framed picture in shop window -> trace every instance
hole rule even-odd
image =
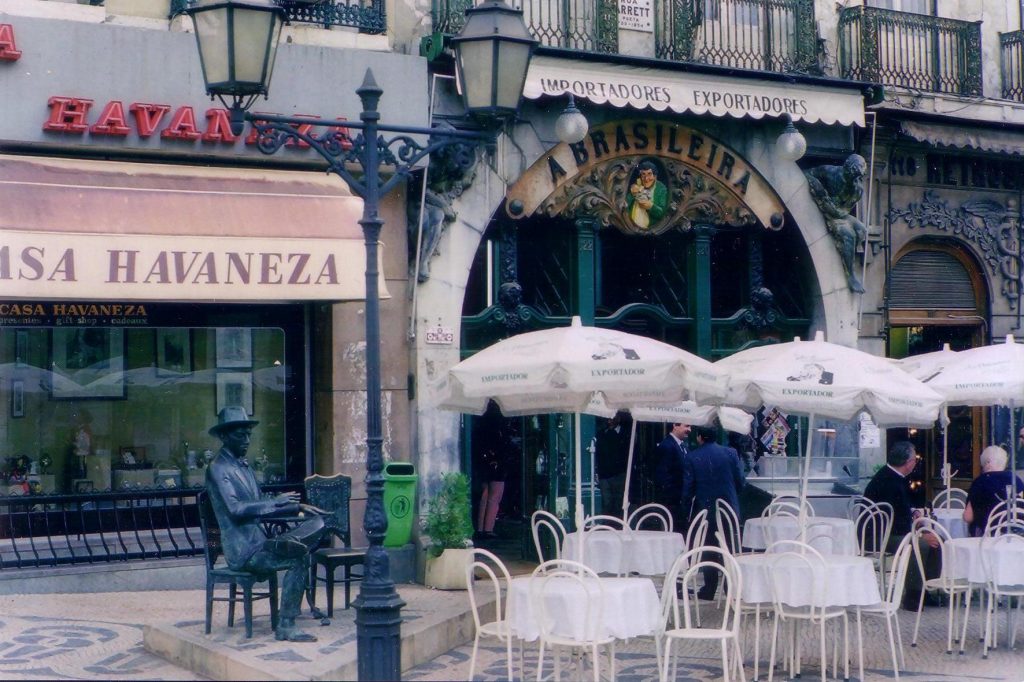
[[[169,376],[192,373],[191,331],[186,328],[181,329],[173,328],[161,328],[156,330],[156,376]]]
[[[24,368],[29,366],[28,357],[28,344],[29,336],[27,330],[17,330],[15,333],[15,368]]]
[[[243,406],[249,416],[253,416],[254,412],[253,399],[253,377],[251,372],[218,372],[216,376],[216,410],[218,414],[223,407],[234,406]]]
[[[52,399],[122,399],[126,398],[124,376],[124,334],[122,329],[87,327],[61,327],[53,329],[51,339],[51,351],[52,371],[50,375],[50,391]]]
[[[11,384],[11,418],[21,418],[25,416],[24,401],[24,380],[14,380]]]
[[[221,369],[252,369],[252,334],[250,328],[217,328],[216,333],[216,368]]]

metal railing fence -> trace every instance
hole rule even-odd
[[[65,565],[195,556],[203,553],[196,497],[201,488],[160,488],[81,494],[20,495],[0,497],[0,569],[35,568]],[[274,494],[285,491],[302,491],[302,484],[271,484],[263,487],[264,492]]]
[[[1003,98],[1020,102],[1024,102],[1024,29],[1000,34],[1001,56],[1002,89],[1001,93]]]
[[[704,63],[743,69],[787,73],[821,74],[813,0],[663,0],[656,4],[656,56],[663,59]]]
[[[859,6],[842,9],[838,25],[840,49],[840,77],[848,79],[859,80],[922,91],[972,96],[982,96],[981,37],[981,22],[969,22],[940,17]]]
[[[323,0],[315,3],[284,0],[275,0],[286,10],[287,23],[303,23],[317,25],[325,28],[338,27],[353,27],[364,33],[378,34],[386,31],[386,13],[384,0]],[[170,11],[171,18],[184,12],[194,0],[171,0]]]

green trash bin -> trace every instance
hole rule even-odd
[[[413,524],[415,492],[418,478],[413,463],[392,462],[385,465],[383,474],[384,478],[384,503],[388,524],[387,531],[383,543],[385,547],[400,547],[410,542]]]

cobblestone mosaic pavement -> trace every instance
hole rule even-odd
[[[203,603],[203,591],[0,596],[0,679],[192,680],[201,678],[143,650],[141,643],[143,625],[157,623],[194,623]],[[1024,682],[1024,624],[1020,629],[1016,650],[999,649],[983,661],[978,637],[977,611],[972,616],[965,656],[943,654],[946,629],[946,609],[929,607],[924,613],[919,648],[909,647],[913,623],[912,614],[901,612],[901,627],[905,638],[907,665],[900,678],[916,681],[1001,681]],[[619,644],[616,657],[619,679],[625,682],[656,679],[652,639],[642,638]],[[452,650],[405,673],[407,680],[466,680],[471,649],[468,644]],[[894,679],[888,664],[887,640],[878,621],[864,622],[866,680]],[[680,661],[680,680],[718,680],[721,675],[717,655],[709,648],[687,645]],[[486,680],[505,679],[504,650],[490,642],[482,647],[476,678]],[[439,593],[420,589],[427,600],[466,601],[465,592]],[[805,656],[803,679],[818,679],[819,670],[815,654]],[[537,644],[527,644],[525,654],[528,677],[535,676]],[[337,646],[337,641],[323,641],[318,646]],[[406,616],[415,617],[413,611],[430,607],[417,605]],[[748,646],[744,654],[748,664],[752,654]],[[570,670],[563,679],[576,679]],[[767,678],[762,664],[761,679]]]

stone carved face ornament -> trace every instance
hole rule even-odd
[[[673,229],[685,231],[700,223],[723,224],[734,226],[754,225],[758,220],[749,209],[716,181],[693,172],[684,164],[673,159],[638,156],[624,156],[596,166],[559,188],[541,204],[540,210],[548,216],[595,217],[603,227],[614,227],[627,234],[642,235],[658,235]]]

